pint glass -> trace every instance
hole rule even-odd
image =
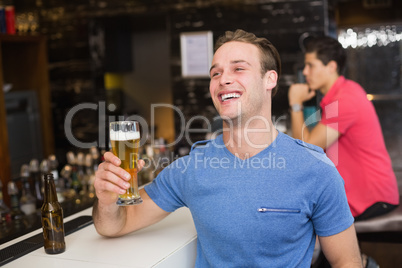
[[[139,204],[143,202],[139,194],[138,186],[137,171],[138,151],[139,147],[140,137],[139,123],[134,121],[119,121],[110,123],[110,138],[113,154],[117,156],[121,161],[121,167],[131,174],[131,179],[129,180],[130,186],[124,194],[120,194],[116,204],[122,206]]]

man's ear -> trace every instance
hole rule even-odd
[[[332,60],[328,62],[327,67],[330,68],[330,69],[332,72],[336,72],[337,74],[338,70],[337,71],[338,67],[336,61]]]
[[[265,74],[266,78],[266,88],[267,90],[271,90],[276,87],[278,78],[278,76],[277,72],[273,70],[270,70]]]

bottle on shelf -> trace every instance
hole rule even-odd
[[[20,209],[19,194],[19,190],[16,183],[12,180],[10,181],[9,181],[7,186],[8,192],[9,197],[10,195],[10,201],[11,215],[12,221],[16,224],[13,226],[20,229],[24,216],[21,210]]]
[[[21,171],[20,173],[23,187],[22,188],[22,194],[20,198],[20,208],[22,212],[26,215],[31,215],[36,213],[36,200],[31,191],[29,180],[30,175],[29,172],[29,166],[25,164],[21,166]]]
[[[55,182],[57,195],[58,196],[58,200],[60,203],[64,202],[65,197],[64,199],[65,184],[63,180],[61,179],[60,178],[58,170],[58,161],[55,155],[53,155],[53,154],[48,157],[49,168],[50,172],[53,176]]]
[[[145,154],[143,154],[142,159],[144,160],[145,164],[142,171],[138,174],[139,178],[139,185],[142,185],[152,181],[154,179],[155,165],[154,155],[154,151],[153,147],[149,144],[148,144],[146,145],[145,146]]]
[[[74,153],[70,151],[67,154],[67,161],[69,165],[70,165],[72,169],[71,172],[71,188],[75,190],[77,196],[80,193],[82,186],[79,180],[78,175],[77,163],[77,159]]]
[[[104,155],[106,152],[106,150],[105,149],[101,149],[100,158],[100,163],[104,161],[105,161],[104,156]],[[110,141],[109,142],[109,148],[111,148]]]
[[[43,198],[42,187],[43,186],[42,179],[39,168],[39,161],[36,159],[32,159],[29,164],[29,170],[31,178],[32,181],[34,185],[33,189],[33,193],[36,199],[36,208],[38,209],[42,206],[43,202]]]
[[[154,141],[154,143],[152,147],[154,152],[152,160],[153,160],[153,171],[152,176],[150,179],[151,181],[161,172],[164,167],[168,165],[169,161],[168,157],[169,155],[165,145],[165,141],[163,138],[159,138]]]
[[[44,249],[47,254],[58,254],[64,252],[66,247],[65,240],[64,226],[63,219],[63,210],[57,198],[56,189],[52,173],[44,174],[44,200],[43,204],[41,208],[41,216],[43,232],[44,242]]]
[[[87,153],[85,157],[85,168],[86,182],[87,190],[86,188],[87,196],[90,198],[88,199],[93,199],[95,196],[95,190],[93,184],[94,184],[95,176],[95,172],[93,163],[95,159],[91,153]]]
[[[42,196],[44,196],[44,175],[50,173],[50,165],[48,159],[43,159],[40,163],[39,167],[40,171],[40,176],[42,185],[41,190]]]
[[[48,161],[49,165],[50,173],[52,173],[54,178],[55,182],[59,179],[59,173],[57,167],[58,169],[58,161],[55,155],[53,154],[48,157]]]
[[[76,159],[77,169],[77,177],[79,182],[81,186],[81,188],[78,193],[82,196],[85,196],[86,192],[86,179],[84,167],[85,167],[85,156],[83,152],[79,152],[77,155]]]
[[[6,3],[5,9],[4,7],[5,11],[4,13],[5,19],[6,33],[9,34],[14,34],[16,33],[15,22],[15,8],[13,5],[7,4]]]
[[[11,222],[11,211],[9,207],[4,203],[3,196],[3,185],[0,179],[0,227],[2,231],[2,234],[4,231],[5,233],[8,228],[8,226]]]
[[[67,210],[69,210],[74,209],[75,205],[75,200],[77,196],[77,195],[76,191],[72,188],[72,166],[68,164],[61,169],[60,174],[60,178],[59,180],[64,182],[65,187],[64,188],[64,194],[63,192],[64,200],[63,207]]]
[[[61,169],[60,174],[60,180],[63,181],[65,190],[64,195],[66,199],[71,199],[75,195],[75,191],[76,190],[72,189],[72,166],[68,164]]]
[[[50,173],[50,164],[48,160],[49,159],[43,159],[41,163],[40,164],[40,169],[42,179],[43,177],[43,176],[49,173]],[[44,192],[44,187],[42,187],[42,188]],[[43,183],[43,178],[42,181]]]
[[[90,148],[90,153],[92,157],[92,162],[94,174],[97,171],[98,167],[98,166],[101,162],[101,157],[98,149],[96,149],[98,148],[94,146]]]

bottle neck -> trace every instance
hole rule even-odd
[[[56,190],[55,184],[53,179],[45,178],[44,184],[45,188],[44,203],[58,202]]]

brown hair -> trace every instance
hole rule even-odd
[[[277,50],[274,46],[268,39],[256,37],[253,33],[250,33],[240,29],[239,29],[234,32],[230,31],[226,31],[225,34],[218,38],[217,42],[216,40],[214,51],[218,50],[222,45],[228,42],[234,41],[243,42],[255,45],[259,50],[261,54],[261,68],[262,76],[264,76],[268,70],[272,70],[276,71],[278,75],[278,80],[281,73],[281,62],[279,54]],[[278,90],[278,86],[272,89],[272,96],[274,96]]]
[[[335,39],[331,37],[327,36],[320,37],[315,37],[309,40],[306,45],[305,52],[308,53],[316,53],[316,57],[326,66],[332,60],[337,63],[337,71],[340,76],[344,71],[346,63],[346,51],[339,42]]]

